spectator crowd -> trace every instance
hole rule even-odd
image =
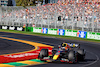
[[[31,6],[32,7],[20,8],[18,7],[17,9],[13,7],[11,11],[8,9],[7,9],[5,13],[2,9],[2,18],[8,17],[9,18],[20,18],[24,20],[28,19],[27,20],[27,22],[32,23],[38,23],[39,20],[40,22],[41,24],[42,22],[46,24],[47,24],[47,22],[50,24],[54,23],[58,16],[61,16],[61,19],[64,20],[71,21],[72,19],[72,22],[76,22],[77,24],[77,21],[84,21],[84,25],[88,25],[89,22],[93,22],[96,27],[99,26],[100,26],[100,6],[99,1],[97,2],[92,2],[94,3],[90,2],[86,3],[88,2],[82,2],[76,3],[79,1],[77,0],[77,2],[70,0],[70,2],[67,1],[69,0],[60,0],[56,3],[43,5],[34,7],[33,5],[33,7]],[[45,20],[47,20],[49,17],[50,21],[44,21],[46,22],[40,21],[44,19]],[[61,24],[65,23],[67,22],[61,22]],[[38,20],[36,20],[37,18]]]

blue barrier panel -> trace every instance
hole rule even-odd
[[[58,35],[65,35],[65,30],[63,29],[58,29]]]
[[[48,30],[48,28],[42,28],[42,33],[47,34]]]
[[[79,33],[79,37],[82,38],[86,38],[87,34],[87,32],[85,31],[78,31]]]

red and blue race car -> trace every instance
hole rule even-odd
[[[53,49],[52,51],[52,55],[49,56],[48,49],[42,49],[39,54],[38,59],[42,60],[43,61],[51,61],[49,62],[58,61],[71,63],[75,63],[79,61],[83,61],[85,58],[86,51],[85,50],[80,48],[80,44],[70,43],[65,42],[58,46],[60,48],[56,49]]]

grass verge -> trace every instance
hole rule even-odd
[[[68,36],[55,35],[47,34],[40,33],[28,32],[23,31],[11,30],[6,30],[0,29],[0,32],[6,32],[13,33],[24,34],[29,35],[42,36],[52,37],[61,38],[67,39],[76,40],[86,41],[93,42],[100,43],[100,40],[88,39],[81,38]]]

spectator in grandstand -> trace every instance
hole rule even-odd
[[[90,4],[82,3],[83,4],[77,3],[73,3],[75,2],[71,3],[67,2],[69,0],[59,0],[57,4],[49,4],[40,6],[33,8],[34,7],[29,7],[26,9],[19,9],[18,11],[16,10],[9,12],[11,13],[5,12],[3,17],[9,17],[22,18],[24,20],[29,19],[30,22],[34,21],[36,18],[36,17],[40,19],[48,19],[48,18],[52,19],[56,18],[53,16],[59,16],[59,15],[63,17],[65,17],[66,20],[70,19],[70,20],[74,19],[75,22],[79,21],[83,21],[85,18],[84,24],[87,24],[88,22],[92,22],[92,19],[93,17],[96,24],[98,20],[99,23],[100,21],[100,19],[97,18],[100,18],[100,13],[99,15],[100,11],[100,4],[94,4],[96,5],[91,4],[90,6]],[[91,6],[94,6],[94,14],[93,13],[93,7]],[[50,21],[48,21],[52,23],[54,22]],[[74,14],[74,18],[73,16]],[[94,17],[92,16],[94,15]]]

